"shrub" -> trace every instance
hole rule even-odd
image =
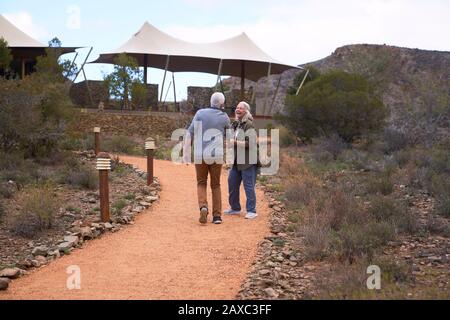
[[[407,147],[409,143],[409,139],[407,135],[403,132],[400,131],[393,128],[386,128],[383,133],[384,151],[386,153],[390,153],[401,150]]]
[[[139,146],[137,143],[130,138],[126,136],[114,136],[108,139],[104,139],[103,144],[103,149],[108,152],[114,152],[128,154],[135,154]]]
[[[322,135],[338,134],[344,141],[351,142],[356,138],[368,133],[377,131],[383,128],[388,109],[383,104],[375,95],[373,86],[360,75],[352,74],[341,71],[330,71],[307,84],[298,96],[290,95],[286,97],[285,114],[277,116],[279,121],[293,131],[295,135],[302,139],[309,140],[314,137]]]
[[[127,201],[123,199],[119,199],[115,201],[112,206],[113,208],[113,213],[117,215],[119,215],[124,207],[127,205]]]
[[[378,222],[385,222],[389,223],[394,226],[397,230],[401,232],[405,232],[414,233],[418,228],[418,218],[408,211],[407,206],[400,202],[395,200],[388,197],[377,196],[372,199],[371,204],[368,210],[372,217]]]
[[[298,234],[301,238],[305,246],[305,255],[307,259],[319,260],[324,258],[329,254],[330,234],[331,231],[329,218],[324,214],[320,208],[320,205],[316,202],[312,202],[308,208],[304,223],[298,224]]]
[[[391,194],[394,190],[394,186],[391,180],[390,174],[385,172],[380,175],[376,176],[370,176],[366,182],[366,191],[371,194],[378,194],[387,195]]]
[[[296,143],[296,138],[295,136],[290,130],[283,126],[279,126],[281,127],[278,127],[279,131],[279,135],[280,145],[282,147],[287,147],[292,145]]]
[[[42,187],[35,187],[29,190],[25,193],[21,195],[20,202],[22,206],[18,214],[13,221],[11,231],[17,235],[30,238],[35,236],[40,230],[51,228],[53,223],[54,216],[59,207],[59,203],[58,199],[54,194],[52,190],[49,186],[44,186]]]
[[[126,194],[124,198],[127,200],[134,200],[136,196],[135,195],[135,194],[130,192]]]
[[[61,175],[59,181],[60,183],[64,183],[75,187],[92,190],[96,189],[98,185],[98,175],[95,170],[86,165],[78,164],[74,166],[67,166],[62,170]]]
[[[6,210],[2,202],[0,202],[0,222],[2,222],[4,217],[6,214]]]
[[[317,192],[317,187],[312,181],[296,179],[293,179],[286,183],[285,192],[285,196],[288,201],[295,204],[299,204],[308,205],[312,199],[313,199]]]
[[[331,134],[330,136],[326,137],[322,137],[317,140],[316,139],[315,148],[321,150],[321,151],[325,151],[331,154],[333,158],[333,161],[337,159],[341,152],[349,147],[347,143],[341,138],[336,134]]]

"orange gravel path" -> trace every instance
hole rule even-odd
[[[159,201],[146,211],[137,216],[134,225],[130,225],[118,232],[104,235],[99,239],[87,242],[84,248],[75,250],[69,255],[63,257],[11,283],[8,290],[0,293],[0,299],[234,299],[255,257],[258,243],[269,233],[268,223],[269,209],[261,190],[257,190],[257,210],[260,217],[249,221],[240,216],[223,216],[223,225],[212,225],[210,215],[208,225],[199,225],[196,194],[195,170],[193,166],[177,165],[167,161],[155,161],[155,175],[159,178],[162,188]],[[72,265],[80,266],[81,273],[81,290],[68,290],[66,284],[68,275],[65,270]],[[145,158],[122,156],[123,161],[145,168]],[[227,208],[227,194],[226,171],[222,177],[223,209]],[[242,191],[242,204],[246,207]],[[208,194],[211,203],[210,192]]]

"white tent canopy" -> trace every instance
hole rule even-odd
[[[13,64],[17,64],[21,65],[16,69],[20,69],[21,76],[23,77],[28,73],[32,72],[33,68],[33,64],[36,60],[36,57],[47,54],[45,50],[49,47],[36,40],[22,31],[2,15],[0,15],[0,37],[7,41],[8,46],[11,50],[11,53],[13,57]],[[60,50],[60,54],[73,52],[79,47],[62,47],[57,49]]]
[[[3,37],[7,42],[9,47],[46,47],[45,45],[34,39],[16,27],[11,22],[1,15],[0,16],[0,37]]]
[[[244,33],[229,39],[212,43],[192,43],[177,39],[163,32],[146,22],[136,34],[124,44],[110,53],[101,54],[99,58],[91,63],[114,63],[114,58],[121,53],[125,53],[136,58],[140,66],[163,69],[173,72],[181,72],[185,71],[200,72],[240,77],[255,81],[267,75],[268,71],[272,74],[278,74],[290,69],[299,67],[281,63],[271,57],[264,52]]]

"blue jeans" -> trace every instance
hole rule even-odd
[[[249,168],[245,170],[239,171],[235,165],[234,165],[229,173],[228,179],[229,199],[229,203],[232,210],[241,211],[240,198],[240,186],[242,181],[246,195],[246,208],[247,212],[256,212],[256,196],[255,189],[257,173],[257,166],[253,165]]]

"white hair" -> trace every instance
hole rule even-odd
[[[225,96],[220,92],[216,92],[212,94],[211,99],[211,106],[215,108],[220,108],[225,102]]]
[[[251,113],[251,109],[250,105],[246,102],[244,101],[242,101],[237,105],[242,104],[245,108],[246,112],[245,116],[240,120],[244,122],[248,120],[253,121],[253,117]]]

